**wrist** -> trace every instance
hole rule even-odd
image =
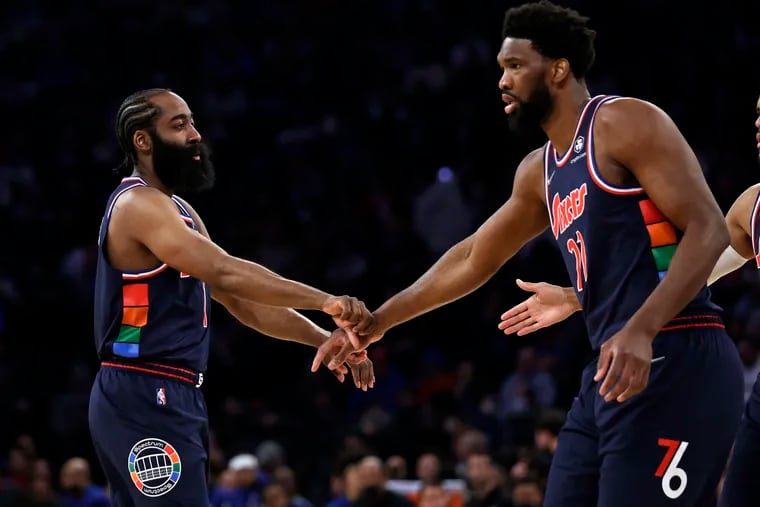
[[[637,316],[639,312],[637,312],[627,322],[624,327],[629,333],[646,336],[651,343],[659,331],[660,327],[654,326],[652,325],[653,319],[647,318],[643,319]]]
[[[580,302],[575,291],[572,287],[563,288],[563,290],[565,295],[565,299],[567,303],[573,312],[581,311],[582,309]]]
[[[375,334],[384,334],[392,325],[389,321],[389,316],[382,306],[372,313],[374,321],[373,328],[375,330]]]

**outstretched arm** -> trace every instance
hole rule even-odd
[[[571,287],[561,287],[543,282],[537,283],[528,283],[517,280],[518,285],[522,289],[533,293],[530,297],[506,311],[501,317],[501,321],[498,326],[506,334],[515,334],[522,336],[564,320],[573,313],[582,309]],[[751,221],[760,185],[756,184],[744,191],[733,204],[726,215],[725,219],[730,238],[730,244],[720,256],[706,282],[711,285],[725,275],[738,269],[754,256],[751,234]]]
[[[291,341],[318,348],[325,342],[331,338],[345,337],[345,331],[341,329],[335,330],[332,334],[318,326],[310,320],[293,309],[268,306],[237,298],[228,294],[217,291],[212,291],[212,297],[222,305],[243,324],[265,335],[282,340]],[[345,359],[352,371],[356,387],[365,390],[374,386],[374,375],[372,363],[367,356],[366,351],[350,353]],[[344,363],[332,365],[331,371],[342,383],[348,370]],[[324,357],[326,363],[333,359],[333,354],[328,354]]]
[[[256,263],[244,260],[230,255],[210,240],[207,234],[200,234],[187,226],[179,214],[175,204],[170,198],[156,189],[148,187],[138,187],[124,194],[116,202],[112,218],[111,227],[119,226],[120,234],[141,245],[162,262],[207,283],[211,287],[239,298],[267,305],[291,308],[321,310],[337,319],[367,325],[371,320],[371,316],[362,302],[346,296],[336,297],[302,283],[287,279]]]
[[[516,171],[512,195],[502,207],[498,210],[473,234],[448,250],[431,268],[409,287],[389,299],[374,313],[375,324],[358,325],[353,329],[358,333],[371,337],[382,333],[392,327],[467,295],[482,285],[510,258],[528,241],[538,235],[548,227],[548,220],[543,189],[543,171],[542,148],[527,155]],[[357,345],[366,346],[366,342]]]
[[[265,305],[237,297],[218,288],[212,288],[211,293],[212,298],[221,304],[241,323],[265,335],[282,340],[291,341],[318,348],[332,336],[337,336],[345,332],[339,329],[331,333],[320,327],[294,309]],[[345,358],[351,368],[356,386],[365,390],[374,385],[374,376],[373,367],[365,352],[351,354]],[[200,235],[210,240],[208,230],[197,212],[187,202],[181,201],[193,218],[198,227]],[[332,373],[342,382],[348,370],[343,362],[331,368]],[[326,361],[330,360],[333,356],[327,356]]]

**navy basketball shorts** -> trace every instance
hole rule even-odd
[[[743,416],[737,433],[728,466],[722,492],[719,503],[721,507],[752,507],[760,505],[760,488],[757,483],[760,475],[760,375],[754,383],[751,395],[747,401]]]
[[[150,363],[122,363],[109,361],[104,362],[96,377],[91,393],[89,409],[89,422],[91,435],[96,452],[109,484],[114,507],[167,506],[208,507],[208,471],[209,439],[206,407],[200,387],[202,377],[189,370]]]
[[[548,478],[545,507],[655,507],[660,506],[699,507],[716,505],[718,487],[741,417],[743,405],[742,367],[735,345],[722,327],[699,327],[695,325],[684,325],[675,330],[661,332],[653,343],[653,357],[648,385],[643,392],[622,403],[615,401],[606,403],[598,391],[601,383],[593,380],[597,366],[596,361],[584,368],[580,391],[572,405],[560,435]]]

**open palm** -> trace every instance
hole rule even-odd
[[[564,320],[577,310],[568,300],[564,288],[543,282],[536,283],[524,282],[518,279],[517,284],[521,289],[533,293],[529,298],[510,309],[501,315],[501,321],[498,326],[505,334],[515,334],[522,336]]]

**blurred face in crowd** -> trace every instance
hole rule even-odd
[[[440,473],[440,461],[437,455],[430,453],[425,453],[418,458],[416,466],[416,472],[418,479],[424,482],[431,482],[436,479],[437,479]]]
[[[264,502],[264,507],[288,507],[289,503],[289,499],[284,486],[279,483],[275,482],[266,486],[263,496]]]
[[[493,477],[493,467],[490,456],[486,454],[474,454],[469,456],[467,463],[467,478],[473,488],[474,489],[479,490],[488,486]]]
[[[537,483],[529,482],[524,482],[516,485],[513,490],[512,501],[514,507],[541,507],[543,502],[543,495]]]
[[[161,112],[151,128],[135,133],[139,148],[140,139],[138,133],[143,134],[142,143],[149,143],[153,169],[163,185],[177,193],[202,191],[211,188],[215,180],[215,171],[210,159],[209,151],[194,123],[192,113],[184,100],[174,93],[166,92],[151,97],[150,102],[159,107]]]
[[[505,111],[509,116],[509,125],[512,130],[521,131],[539,127],[552,111],[552,99],[547,79],[550,64],[555,61],[546,58],[534,49],[530,40],[507,37],[503,42],[497,60],[503,72],[499,84],[502,94],[503,101],[507,104]]]
[[[417,507],[449,507],[450,503],[450,494],[444,490],[442,486],[429,484],[423,487],[420,493],[418,505]]]

